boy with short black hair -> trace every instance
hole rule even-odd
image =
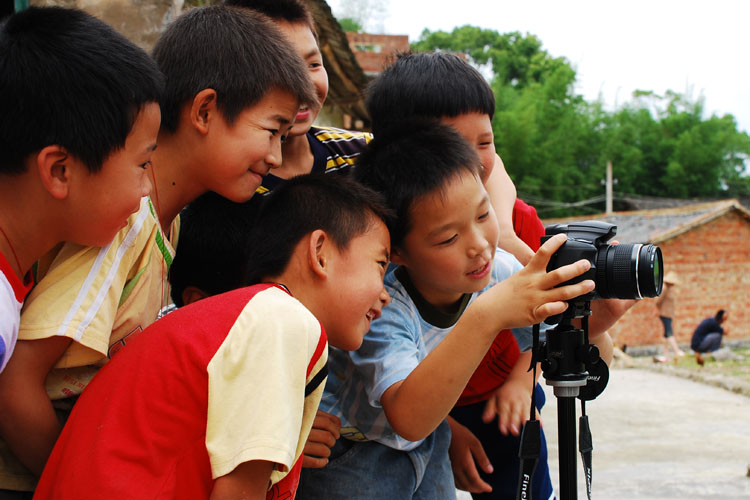
[[[539,245],[544,228],[534,208],[515,198],[515,189],[495,151],[492,122],[496,105],[493,91],[483,76],[466,61],[455,55],[442,53],[403,53],[371,83],[368,89],[367,103],[375,134],[382,133],[401,121],[418,117],[435,119],[456,129],[476,151],[483,166],[492,168],[485,185],[498,216],[500,230],[498,246],[510,252],[523,263],[527,263]],[[508,332],[502,332],[482,361],[460,397],[449,421],[453,432],[451,455],[457,486],[477,494],[492,491],[493,499],[515,498],[518,463],[517,454],[520,430],[529,407],[531,384],[522,383],[529,378],[526,369],[530,362],[529,344],[511,348],[507,342]],[[534,478],[534,497],[547,498],[553,493],[546,463],[546,443],[542,434],[542,449],[539,466]],[[537,405],[540,410],[545,401],[543,389],[536,386]],[[506,185],[497,184],[498,175],[503,175]],[[481,444],[473,434],[482,435]]]
[[[534,209],[516,198],[516,189],[495,149],[492,122],[495,110],[495,98],[492,89],[484,77],[465,60],[454,54],[443,52],[430,53],[407,53],[398,55],[394,62],[376,77],[368,86],[366,103],[372,122],[372,129],[375,136],[402,120],[416,118],[432,118],[454,127],[476,151],[484,168],[483,180],[497,213],[500,232],[499,246],[513,254],[521,263],[527,264],[534,252],[517,235],[513,225],[518,211],[527,212]]]
[[[502,329],[530,325],[566,308],[564,301],[592,289],[593,282],[585,281],[573,286],[555,287],[590,268],[584,261],[546,273],[547,260],[566,239],[556,237],[547,242],[524,269],[508,252],[497,249],[498,230],[494,210],[481,180],[482,166],[476,153],[453,128],[431,121],[403,121],[379,132],[357,165],[355,179],[383,194],[397,216],[390,227],[392,246],[391,261],[399,266],[387,273],[385,280],[392,302],[374,323],[360,350],[348,354],[331,349],[329,362],[331,373],[320,408],[342,419],[342,435],[333,448],[331,462],[321,470],[304,470],[299,494],[302,499],[332,499],[355,498],[360,491],[366,491],[369,498],[407,498],[434,499],[456,498],[448,455],[450,432],[444,421],[473,372]],[[512,335],[508,332],[503,345],[518,350]]]
[[[319,100],[313,105],[301,108],[298,113],[294,124],[282,148],[284,159],[280,167],[265,177],[257,193],[264,195],[271,191],[285,180],[297,175],[308,173],[334,173],[345,174],[350,172],[360,154],[372,137],[369,133],[345,130],[337,128],[313,125],[326,99],[329,88],[328,76],[325,68],[313,17],[305,4],[298,0],[225,0],[225,4],[251,9],[269,16],[292,44],[299,55],[306,63]]]
[[[378,194],[347,179],[303,175],[284,184],[270,197],[250,237],[242,243],[249,246],[249,279],[260,284],[197,301],[174,312],[159,321],[104,367],[79,399],[44,470],[35,498],[188,498],[193,499],[294,498],[301,463],[300,456],[326,380],[326,340],[342,349],[355,349],[389,300],[382,283],[389,256],[389,234],[384,223],[387,213]],[[205,208],[216,217],[235,210],[225,200],[213,199]],[[197,281],[186,274],[186,282]]]
[[[17,489],[33,489],[34,475],[40,473],[61,427],[49,398],[59,406],[79,394],[102,365],[155,319],[159,310],[170,302],[166,276],[173,257],[178,229],[178,212],[190,201],[209,189],[237,202],[250,199],[268,170],[281,162],[281,138],[287,133],[300,106],[316,101],[306,68],[277,28],[265,17],[242,9],[208,7],[189,10],[169,25],[154,49],[155,60],[167,80],[162,106],[162,125],[149,174],[153,182],[151,197],[142,199],[141,207],[110,245],[100,248],[66,245],[40,264],[41,280],[28,298],[22,318],[16,355],[0,378],[0,399],[4,410],[0,415],[0,433],[18,458],[31,472],[17,464],[12,475]],[[10,464],[11,457],[4,457],[4,465]]]
[[[7,97],[0,108],[3,118],[0,124],[0,269],[0,311],[0,373],[13,352],[18,331],[21,303],[34,282],[29,270],[38,258],[62,241],[101,245],[107,244],[137,208],[141,197],[151,188],[144,166],[150,159],[159,125],[158,99],[163,89],[163,79],[152,60],[142,51],[105,24],[82,12],[56,8],[32,8],[0,22],[0,89]]]

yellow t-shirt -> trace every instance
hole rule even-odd
[[[129,217],[128,225],[119,232],[107,247],[88,247],[67,243],[51,252],[39,262],[37,276],[38,283],[26,299],[22,313],[19,335],[20,340],[44,339],[58,335],[69,337],[74,340],[47,377],[46,390],[52,400],[61,400],[80,394],[101,366],[118,350],[155,320],[160,309],[170,303],[167,273],[174,256],[180,218],[175,219],[170,229],[171,240],[162,233],[154,207],[148,197],[143,197],[139,211]],[[33,475],[17,462],[4,443],[0,440],[0,489],[32,490],[35,483]],[[64,408],[65,404],[55,405]]]

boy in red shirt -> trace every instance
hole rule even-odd
[[[272,194],[252,232],[242,243],[249,249],[247,281],[260,284],[207,298],[181,308],[151,326],[102,369],[77,402],[40,479],[35,498],[83,499],[154,498],[294,498],[301,465],[300,457],[325,384],[327,352],[326,337],[332,346],[348,350],[358,348],[369,326],[389,301],[382,281],[389,258],[390,241],[384,220],[387,214],[378,195],[352,181],[329,176],[301,176],[286,183]],[[217,200],[216,224],[223,224],[221,207],[225,200]]]

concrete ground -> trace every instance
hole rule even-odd
[[[592,498],[609,500],[642,499],[657,500],[750,499],[750,416],[750,397],[682,378],[643,369],[613,369],[608,387],[600,397],[586,405],[593,436],[593,477]],[[542,416],[549,447],[552,482],[558,488],[557,437],[557,402],[550,387],[546,387],[548,398]],[[586,499],[586,492],[579,459],[577,470],[578,499]],[[459,491],[459,500],[470,500],[470,495]]]

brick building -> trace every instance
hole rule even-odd
[[[626,212],[617,212],[608,216],[583,217],[567,219],[545,220],[545,224],[591,219],[602,220],[619,226],[616,239],[622,243],[650,243],[658,245],[663,253],[665,270],[678,272],[681,285],[676,289],[677,303],[674,326],[677,342],[681,344],[689,343],[693,330],[702,319],[713,315],[721,307],[729,311],[727,325],[730,339],[750,339],[750,224],[750,212],[735,200],[718,201],[672,208]],[[637,303],[610,331],[617,344],[626,344],[630,346],[660,344],[662,340],[662,328],[653,300],[645,299]]]
[[[393,35],[361,33],[346,32],[350,48],[354,54],[358,63],[366,75],[371,78],[375,76],[388,66],[392,57],[399,52],[405,52],[409,50],[409,42],[408,35]]]

